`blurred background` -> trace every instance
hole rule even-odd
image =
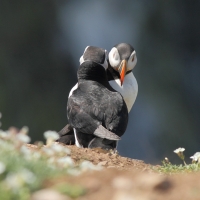
[[[136,49],[138,62],[133,72],[138,82],[139,88],[138,96],[131,111],[127,131],[119,143],[118,150],[121,155],[137,159],[141,159],[148,163],[157,164],[167,156],[171,161],[179,163],[179,159],[172,151],[179,147],[185,147],[185,153],[186,157],[192,156],[195,152],[200,151],[200,43],[200,19],[199,15],[200,1],[196,0],[191,2],[187,0],[178,1],[170,0],[166,1],[154,0],[116,0],[88,1],[65,0],[31,1],[20,0],[16,1],[1,1],[0,6],[0,111],[2,115],[2,124],[1,129],[6,130],[11,126],[21,127],[25,125],[29,127],[32,141],[43,140],[43,132],[47,130],[54,130],[58,131],[67,124],[66,107],[69,90],[77,83],[76,73],[79,63],[79,59],[87,45],[103,47],[109,51],[115,44],[123,42],[129,43]]]

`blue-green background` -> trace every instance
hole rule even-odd
[[[191,1],[185,0],[180,1],[174,0],[112,0],[92,1],[86,0],[82,1],[72,0],[66,1],[62,0],[34,1],[21,0],[15,1],[4,1],[0,1],[0,111],[3,115],[1,128],[5,130],[12,126],[20,128],[25,125],[29,127],[32,142],[43,139],[43,132],[50,129],[59,131],[67,122],[66,113],[66,106],[68,94],[71,87],[77,82],[76,71],[79,65],[79,59],[87,45],[98,46],[110,50],[113,45],[123,42],[127,42],[133,45],[137,52],[138,62],[133,72],[138,82],[139,88],[138,96],[130,115],[128,129],[119,144],[118,149],[121,155],[143,160],[152,163],[159,163],[166,155],[171,161],[176,161],[177,157],[172,151],[179,147],[185,147],[187,157],[200,150],[200,23],[199,11],[200,7],[200,1],[196,0]]]

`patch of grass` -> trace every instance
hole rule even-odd
[[[200,171],[200,164],[196,163],[194,163],[186,165],[174,165],[170,163],[167,163],[163,161],[162,166],[158,167],[155,169],[153,169],[161,173],[162,174],[169,174],[186,173],[196,172]]]
[[[86,192],[86,190],[82,187],[78,185],[72,185],[64,183],[60,183],[55,186],[54,187],[55,189],[61,193],[69,196],[73,198],[76,198],[80,196],[85,194]]]
[[[56,132],[53,131],[45,132],[45,137],[47,141],[47,146],[38,146],[38,148],[32,149],[25,143],[30,142],[30,138],[27,134],[29,129],[27,127],[20,130],[13,129],[6,131],[0,130],[0,145],[1,149],[0,154],[0,199],[5,200],[13,200],[17,199],[24,200],[30,199],[32,193],[38,190],[44,189],[45,187],[43,183],[48,180],[58,177],[62,177],[70,175],[78,175],[84,171],[89,170],[100,170],[100,167],[94,165],[88,161],[84,161],[76,166],[73,160],[70,156],[71,154],[70,149],[58,143],[54,143],[58,136]],[[64,194],[73,198],[76,198],[82,195],[86,192],[82,186],[75,185],[71,185],[70,183],[65,182],[52,188]]]
[[[174,153],[176,153],[181,160],[182,160],[184,165],[175,165],[171,164],[168,158],[166,158],[162,161],[162,165],[160,167],[154,168],[154,170],[160,172],[162,174],[169,174],[186,173],[196,172],[200,171],[200,152],[196,152],[193,156],[189,157],[192,159],[192,163],[190,164],[186,164],[185,160],[185,156],[183,152],[185,151],[185,148],[179,148],[175,150],[174,149]]]

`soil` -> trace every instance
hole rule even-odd
[[[172,175],[162,175],[154,170],[157,166],[147,164],[142,161],[123,157],[113,152],[109,152],[99,149],[81,149],[73,146],[67,146],[71,151],[71,156],[75,162],[79,163],[82,160],[89,160],[95,165],[99,164],[103,166],[103,170],[86,172],[78,176],[71,176],[63,177],[50,181],[47,186],[50,187],[61,182],[66,182],[68,183],[82,186],[85,190],[85,194],[77,198],[79,200],[180,200],[200,200],[200,173],[196,173]],[[35,148],[34,145],[29,145],[30,148]]]

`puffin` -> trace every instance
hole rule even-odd
[[[78,81],[77,88],[72,91],[68,98],[67,107],[67,115],[69,123],[73,128],[75,139],[75,143],[77,147],[84,148],[94,148],[98,147],[104,149],[116,149],[117,142],[125,132],[128,122],[128,110],[125,102],[121,94],[112,88],[109,84],[106,71],[108,67],[107,58],[107,54],[106,50],[98,47],[88,46],[85,50],[83,56],[80,60],[80,65],[77,74]]]
[[[135,66],[137,62],[137,58],[135,49],[129,44],[125,43],[121,43],[114,46],[109,53],[108,58],[108,64],[109,62],[107,73],[108,79],[110,84],[112,88],[119,92],[123,97],[128,109],[128,112],[130,112],[133,105],[136,99],[138,92],[138,86],[137,81],[132,71]]]
[[[108,66],[108,67],[106,71],[107,72],[107,76],[110,86],[117,91],[122,95],[127,106],[128,112],[130,112],[133,105],[136,99],[138,92],[138,86],[137,81],[132,71],[136,65],[137,63],[137,58],[135,49],[129,44],[127,43],[120,43],[113,46],[108,55],[108,60],[107,58]],[[57,141],[63,143],[67,145],[71,145],[75,144],[75,139],[73,129],[68,123],[63,129],[58,132],[58,133],[60,137]],[[80,64],[86,60],[94,59],[94,53],[91,51],[87,51],[87,46],[83,54],[80,59]],[[74,90],[77,89],[78,83],[70,90],[69,97],[70,97]]]

